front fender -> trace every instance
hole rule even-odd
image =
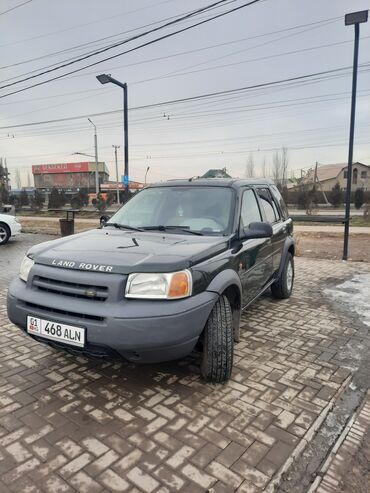
[[[214,292],[220,295],[230,288],[227,294],[232,307],[232,312],[234,335],[234,340],[239,343],[240,337],[240,311],[242,295],[242,287],[240,279],[235,270],[227,269],[218,274],[211,282],[206,290],[209,291]]]
[[[240,297],[242,292],[242,287],[240,279],[238,275],[234,270],[230,269],[226,269],[218,274],[216,276],[207,287],[207,291],[211,291],[219,294],[220,295],[229,287],[235,285],[239,291]]]

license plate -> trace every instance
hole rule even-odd
[[[80,347],[84,347],[85,343],[85,329],[57,322],[54,322],[38,318],[31,316],[27,316],[27,333],[48,339],[61,342]]]

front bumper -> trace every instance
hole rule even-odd
[[[9,224],[11,231],[11,236],[15,236],[21,233],[21,224],[17,222],[11,222]]]
[[[136,300],[123,298],[119,301],[110,301],[100,302],[64,296],[45,291],[41,292],[32,287],[32,279],[26,283],[16,278],[9,286],[7,302],[8,316],[11,321],[26,332],[28,315],[86,328],[86,345],[82,352],[89,354],[102,354],[117,353],[128,360],[143,363],[153,363],[177,359],[188,355],[193,349],[204,327],[217,298],[217,293],[206,292],[180,300]],[[41,342],[54,346],[59,346],[72,351],[79,351],[78,348],[37,338]],[[66,275],[70,276],[77,275],[80,279],[89,275],[89,273],[68,271]],[[59,271],[65,271],[65,269],[58,269],[37,265],[38,270]],[[122,282],[116,276],[109,274],[100,274],[100,276],[108,276],[113,281]]]

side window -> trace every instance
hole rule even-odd
[[[279,220],[279,214],[276,206],[269,190],[267,189],[258,189],[258,194],[264,210],[266,218],[266,221],[270,223],[274,223]]]
[[[248,227],[253,222],[261,222],[262,220],[261,215],[255,194],[252,189],[247,189],[243,194],[242,200],[241,215],[241,227],[244,228]]]

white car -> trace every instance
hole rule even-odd
[[[0,214],[0,246],[8,242],[9,238],[18,234],[21,232],[21,225],[18,221],[17,218],[11,215],[4,214]]]

